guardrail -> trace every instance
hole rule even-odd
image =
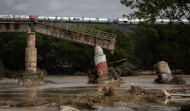
[[[78,25],[76,24],[72,24],[61,22],[55,22],[51,21],[53,22],[45,21],[41,21],[43,22],[38,22],[36,23],[41,23],[43,24],[52,26],[61,28],[67,30],[83,34],[93,36],[99,38],[110,40],[115,40],[116,36],[115,34],[110,33],[102,31],[89,28],[80,26],[78,23]]]

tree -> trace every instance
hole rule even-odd
[[[0,33],[0,60],[2,60],[2,62],[5,67],[6,68],[14,70],[23,70],[25,65],[24,66],[25,62],[24,60],[25,56],[26,40],[26,35],[27,37],[26,33]]]
[[[176,19],[178,20],[183,18],[187,18],[190,19],[190,1],[188,0],[121,0],[120,2],[127,7],[131,7],[129,8],[134,9],[134,12],[127,15],[128,18],[132,18],[133,19],[137,18],[141,19],[145,19],[149,21],[154,22],[156,18],[166,18],[172,20]]]
[[[190,34],[190,27],[189,25],[181,24],[176,25],[172,24],[164,25],[155,25],[139,24],[138,27],[133,29],[133,32],[132,32],[128,35],[132,37],[130,38],[134,38],[135,43],[134,44],[135,50],[134,52],[136,61],[137,59],[141,60],[139,65],[146,66],[151,66],[157,62],[163,60],[167,61],[171,67],[171,69],[181,69],[185,72],[189,72],[190,52],[190,40],[189,36]]]
[[[144,25],[140,25],[135,29],[133,29],[135,34],[131,35],[131,37],[132,35],[134,39],[135,37],[135,57],[137,58],[141,58],[143,60],[144,64],[154,64],[159,58],[159,47],[158,49],[159,43],[159,35],[157,29],[152,26],[146,25],[148,26]]]

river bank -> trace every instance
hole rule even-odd
[[[47,76],[45,79],[45,85],[37,87],[26,87],[18,86],[17,83],[18,81],[15,79],[10,79],[4,78],[4,79],[0,81],[0,99],[3,100],[9,100],[13,101],[24,100],[28,98],[35,98],[39,99],[48,100],[47,101],[53,98],[61,96],[68,97],[75,97],[73,96],[81,97],[85,96],[88,94],[91,96],[97,96],[98,94],[98,90],[103,86],[100,84],[87,84],[88,80],[89,79],[85,76],[62,76],[58,75],[60,76]],[[121,86],[122,91],[124,92],[130,89],[131,87],[131,83],[133,83],[150,92],[155,92],[161,90],[178,90],[183,88],[188,89],[190,88],[190,76],[188,75],[181,75],[186,82],[186,84],[184,85],[180,85],[158,84],[153,84],[154,80],[157,76],[155,75],[148,75],[144,74],[144,75],[137,76],[123,77],[122,78],[124,82]],[[145,105],[141,105],[133,103],[133,105],[122,103],[122,101],[118,101],[111,106],[98,106],[92,106],[96,109],[93,110],[101,110],[106,111],[108,110],[117,108],[118,110],[129,109],[133,111],[134,110],[135,111],[139,109],[144,108],[144,110],[149,109],[156,110],[154,111],[159,111],[159,108],[163,108],[163,111],[168,111],[169,109],[173,110],[174,109],[179,109],[179,105],[177,107],[164,104],[150,103],[149,103]],[[1,105],[0,110],[16,110],[17,108],[20,110],[32,110],[36,108],[43,108],[39,110],[45,111],[48,107],[48,110],[60,110],[60,108],[56,107],[38,106],[27,108],[10,107],[5,105]],[[171,99],[171,101],[176,102],[186,102],[190,100],[188,98],[184,99]]]

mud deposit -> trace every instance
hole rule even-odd
[[[180,94],[184,94],[183,91],[189,94],[190,84],[190,76],[186,75],[182,75],[182,78],[186,81],[185,85],[158,84],[153,84],[156,75],[141,75],[143,76],[122,77],[124,83],[114,89],[117,92],[113,94],[108,94],[103,96],[99,96],[102,89],[105,84],[87,84],[88,80],[87,76],[47,76],[45,79],[45,85],[37,87],[23,87],[17,85],[18,80],[4,78],[4,79],[0,81],[0,105],[1,103],[0,110],[3,111],[13,111],[17,110],[28,111],[38,110],[43,111],[60,111],[60,105],[64,103],[64,105],[69,106],[75,107],[82,110],[87,110],[91,109],[97,111],[116,111],[114,110],[121,111],[153,111],[151,110],[158,111],[168,111],[179,110],[180,106],[188,101],[190,101],[189,97],[176,96],[170,99],[166,100],[155,101],[154,99],[144,98],[147,95],[153,95],[162,90],[166,90],[171,93]],[[136,93],[131,90],[131,82],[140,87],[140,93]],[[30,105],[23,107],[16,107],[13,105],[19,105],[25,103],[30,103],[27,101],[30,101],[32,105]],[[132,92],[126,92],[130,90]],[[39,101],[39,107],[37,104]],[[36,102],[36,104],[32,103]]]

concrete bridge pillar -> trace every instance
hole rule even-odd
[[[21,85],[40,85],[44,84],[43,77],[43,75],[41,73],[37,72],[37,49],[35,47],[35,39],[36,33],[31,31],[28,31],[27,43],[27,47],[25,51],[25,72],[21,74],[20,75],[18,80],[18,84]]]
[[[94,48],[95,52],[94,50],[95,54],[94,59],[97,72],[98,78],[98,80],[97,78],[98,83],[104,83],[104,81],[109,80],[108,74],[108,70],[106,58],[105,54],[103,53],[103,49],[99,46],[97,46]]]
[[[27,43],[27,47],[25,51],[25,71],[30,71],[28,72],[32,71],[30,72],[36,72],[37,70],[37,49],[35,47],[35,32],[30,31],[28,32]]]

